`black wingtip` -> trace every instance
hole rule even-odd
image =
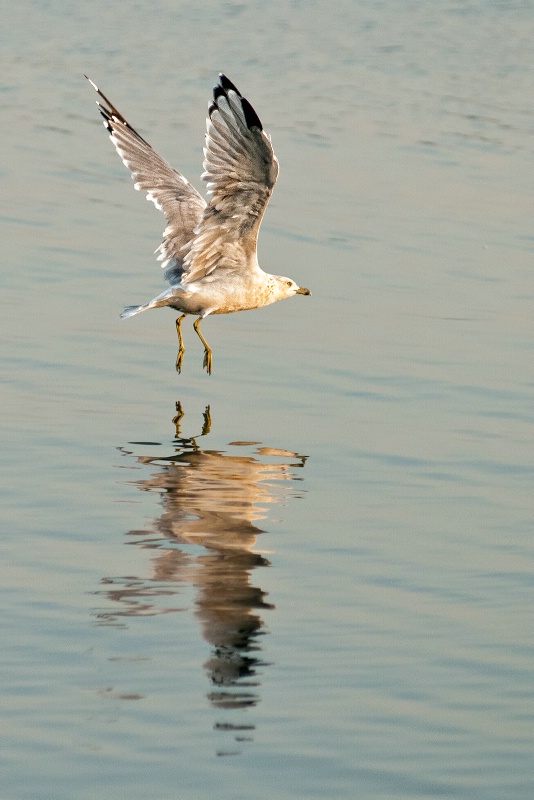
[[[216,103],[218,98],[222,96],[226,96],[226,92],[224,88],[222,86],[218,85],[213,89],[213,98],[215,103]]]
[[[262,124],[256,112],[252,106],[246,98],[241,98],[241,102],[243,111],[245,116],[246,123],[248,128],[257,127],[260,131],[263,130]]]
[[[111,125],[110,118],[109,114],[99,105],[99,109],[100,113],[104,120],[104,124],[109,134],[111,135],[113,134],[113,130]]]
[[[219,78],[220,86],[225,90],[234,90],[241,98],[241,94],[235,85],[222,73],[220,73]]]
[[[264,130],[262,124],[257,114],[251,104],[241,94],[234,84],[222,73],[219,74],[219,84],[214,88],[213,93],[214,103],[209,107],[208,112],[210,117],[216,107],[218,98],[222,96],[226,97],[228,91],[234,91],[240,99],[247,126],[250,129],[256,126],[260,131]]]

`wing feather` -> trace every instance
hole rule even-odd
[[[147,199],[152,201],[165,216],[167,223],[162,242],[157,249],[158,259],[166,270],[165,276],[172,284],[179,281],[184,270],[184,258],[195,231],[201,220],[207,203],[184,176],[174,169],[161,157],[152,148],[138,132],[134,130],[123,116],[91,80],[87,78],[103,102],[96,101],[111,139],[123,162],[132,174],[135,189],[145,192]]]
[[[186,250],[182,283],[190,283],[212,273],[216,270],[257,269],[256,247],[259,227],[278,175],[278,163],[270,142],[254,109],[225,75],[220,75],[219,85],[214,89],[214,99],[209,108],[202,178],[207,182],[207,188],[212,198],[195,230],[195,236]]]

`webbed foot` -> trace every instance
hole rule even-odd
[[[203,366],[207,371],[210,376],[212,372],[212,352],[210,348],[206,348],[204,354]]]

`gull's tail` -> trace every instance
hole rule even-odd
[[[170,305],[180,290],[180,286],[173,286],[149,302],[138,306],[127,306],[120,315],[121,318],[127,318],[149,309],[161,307]]]
[[[127,306],[124,310],[119,316],[123,319],[130,317],[147,309],[151,304],[145,304],[138,306]]]

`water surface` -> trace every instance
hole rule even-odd
[[[533,214],[533,3],[410,3],[326,2],[117,5],[23,2],[5,13],[1,104],[4,119],[1,306],[4,336],[2,359],[2,798],[207,798],[404,798],[444,796],[490,800],[526,800],[532,796],[532,650]],[[224,70],[254,104],[274,144],[282,169],[260,236],[260,264],[309,287],[314,294],[247,314],[207,319],[202,328],[214,351],[214,374],[202,373],[202,348],[186,320],[184,372],[177,376],[174,319],[166,310],[120,322],[122,306],[152,298],[163,286],[153,254],[164,220],[137,192],[99,124],[93,92],[81,76],[87,72],[150,142],[200,188],[205,109],[219,70]]]

